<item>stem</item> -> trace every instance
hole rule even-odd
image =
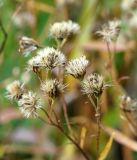
[[[92,95],[88,95],[88,97],[95,110],[96,114],[95,112],[95,116],[97,123],[97,129],[96,144],[97,156],[97,160],[99,159],[99,152],[100,140],[101,126],[101,107],[99,105],[99,98],[98,97],[94,97],[96,98],[96,105],[95,103],[91,96]]]
[[[123,105],[123,107],[120,108],[122,109],[125,116],[127,120],[133,128],[135,131],[136,127],[136,126],[128,114],[128,113],[135,112],[129,109],[126,109]]]
[[[110,63],[112,60],[112,55],[109,43],[107,42],[106,41],[108,53]]]
[[[55,123],[51,118],[47,111],[43,108],[40,109],[44,112],[51,124],[49,124],[55,127],[61,131],[63,133],[61,134],[65,134],[63,135],[70,140],[76,147],[81,153],[83,156],[83,158],[84,156],[86,160],[90,160],[86,153],[85,152],[75,140],[66,133],[60,124],[61,123]],[[44,120],[42,119],[41,119],[42,121]]]
[[[96,110],[96,106],[90,94],[89,93],[88,97],[95,110]]]
[[[90,160],[86,153],[84,151],[76,141],[72,138],[64,131],[62,127],[58,126],[56,126],[62,133],[63,134],[74,144],[81,153],[85,158],[86,160]]]
[[[47,111],[43,108],[40,108],[45,114],[50,122],[51,124],[53,122],[50,116]]]
[[[67,38],[64,38],[61,43],[58,49],[62,49],[62,48],[67,41]]]
[[[38,117],[40,120],[48,125],[50,125],[52,124],[48,122],[44,119],[42,117],[38,116]]]
[[[62,99],[63,110],[65,119],[68,129],[70,132],[71,134],[72,132],[72,130],[70,125],[68,116],[67,111],[67,107],[66,102],[63,94],[61,98],[62,98],[61,101]]]
[[[109,69],[111,78],[112,80],[112,61],[113,61],[112,57],[113,57],[110,47],[109,42],[106,42],[107,46],[108,54],[109,60],[109,64],[108,62],[109,65]]]
[[[114,55],[117,51],[117,41],[115,41],[114,44]]]
[[[61,122],[56,113],[54,110],[54,108],[52,111],[56,120],[57,124],[60,125],[61,123],[59,122]]]
[[[99,152],[100,140],[101,126],[100,127],[101,121],[101,107],[99,105],[99,100],[97,97],[97,101],[96,112],[95,116],[96,118],[98,130],[97,128],[97,135],[96,139],[97,143],[97,160],[98,160],[99,156]]]

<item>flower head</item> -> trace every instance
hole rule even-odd
[[[126,111],[135,111],[136,110],[137,112],[137,101],[136,101],[132,99],[131,98],[131,97],[125,95],[121,97],[121,105],[122,103],[121,108],[124,109]]]
[[[61,82],[55,79],[50,79],[52,80],[48,80],[44,82],[42,82],[41,86],[41,90],[45,93],[47,93],[45,94],[52,98],[55,97],[59,96],[62,92],[63,93],[66,86]]]
[[[82,85],[82,90],[84,94],[91,95],[92,97],[92,95],[96,97],[99,97],[102,93],[105,87],[104,80],[102,76],[98,74],[94,73],[94,74],[89,75],[87,78],[83,80]]]
[[[74,60],[69,61],[66,67],[66,72],[76,78],[81,78],[82,77],[83,78],[86,72],[86,67],[87,67],[89,63],[88,59],[87,61],[85,56],[82,56],[82,57],[74,59]]]
[[[38,48],[39,48],[39,46],[37,42],[33,39],[25,36],[24,36],[20,38],[19,43],[19,52],[25,54],[23,55],[28,56],[30,53]]]
[[[130,121],[131,125],[136,126],[136,124],[135,124],[137,120],[137,101],[133,99],[132,99],[128,96],[125,95],[121,97],[121,106],[120,106],[123,111],[126,115],[127,116],[126,112],[127,114],[128,112],[128,116],[130,116]]]
[[[36,57],[32,57],[28,62],[28,65],[26,69],[28,71],[35,71],[35,70],[43,68],[43,66],[41,62],[41,57],[39,56],[34,56]]]
[[[13,82],[6,87],[7,93],[7,98],[12,100],[16,100],[20,99],[25,90],[24,85],[25,84],[23,84],[18,81],[15,81]]]
[[[122,0],[121,7],[124,11],[128,11],[132,9],[134,6],[135,8],[136,2],[136,0]]]
[[[132,13],[131,11],[131,16],[128,22],[129,27],[131,27],[131,29],[137,30],[137,11],[133,11]]]
[[[109,21],[108,24],[103,25],[102,30],[100,31],[95,32],[100,35],[101,37],[102,35],[103,40],[107,42],[108,43],[115,41],[116,41],[119,35],[120,29],[120,25],[121,25],[120,21],[117,20],[113,21]]]
[[[66,60],[65,56],[64,55],[64,54],[59,51],[55,49],[50,47],[47,47],[43,49],[38,52],[38,55],[29,60],[28,65],[29,70],[33,70],[31,69],[35,67],[39,68],[43,68],[52,69],[59,66],[63,66],[65,64]]]
[[[41,107],[40,103],[40,99],[38,98],[37,98],[36,94],[30,91],[27,93],[25,93],[23,94],[21,99],[19,99],[18,104],[20,108],[21,111],[25,117],[30,118],[28,117],[33,117],[33,118],[37,117],[37,109]]]
[[[58,39],[62,39],[67,38],[72,35],[75,34],[77,34],[79,32],[80,28],[80,26],[76,23],[75,23],[70,20],[68,21],[57,22],[52,25],[50,29],[50,36],[51,36]]]

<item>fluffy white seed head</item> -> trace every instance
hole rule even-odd
[[[128,11],[132,9],[136,4],[136,0],[122,0],[121,7],[124,11]]]
[[[85,94],[97,97],[99,97],[102,93],[105,87],[104,80],[102,76],[98,74],[95,73],[88,76],[88,77],[83,80],[82,85],[82,92]]]
[[[36,57],[32,57],[28,62],[28,64],[26,70],[29,71],[35,71],[37,69],[45,68],[43,67],[44,65],[42,63],[41,57],[39,56],[34,56]]]
[[[49,32],[50,32],[50,36],[51,36],[58,39],[62,39],[67,38],[72,35],[75,34],[77,34],[79,32],[80,28],[80,26],[76,23],[75,23],[70,20],[68,21],[57,22],[52,25]]]
[[[113,21],[109,21],[108,24],[103,25],[102,30],[100,31],[95,32],[100,35],[101,37],[102,35],[103,40],[108,43],[113,42],[115,42],[116,41],[118,37],[120,32],[120,28],[121,22],[117,20]]]
[[[131,11],[131,17],[129,19],[128,24],[131,29],[137,30],[137,11],[133,11],[132,13]]]
[[[123,95],[122,97],[121,95],[121,100],[122,104],[130,104],[132,100],[131,99],[129,96]]]
[[[25,117],[27,118],[31,117],[34,118],[38,116],[37,111],[37,109],[41,107],[40,99],[38,98],[37,98],[36,94],[30,91],[27,93],[25,93],[23,94],[21,99],[19,99],[18,104],[20,108],[20,110]]]
[[[69,61],[66,67],[66,71],[68,75],[69,74],[73,76],[74,77],[80,79],[78,78],[83,78],[86,72],[86,67],[88,66],[89,62],[86,58],[87,57],[83,56],[82,57],[74,59],[74,60]]]
[[[66,62],[66,58],[63,53],[60,52],[60,51],[50,47],[45,47],[47,48],[42,49],[37,53],[39,54],[28,61],[28,70],[31,70],[36,67],[39,68],[43,68],[52,69],[56,67],[63,66],[64,66],[64,65]]]
[[[47,95],[52,98],[55,97],[59,96],[62,92],[63,93],[66,86],[61,82],[55,79],[50,79],[52,80],[47,80],[41,83],[41,90]]]
[[[125,95],[121,97],[121,108],[125,113],[127,113],[125,112],[130,113],[131,116],[134,122],[135,121],[136,123],[137,117],[137,100],[135,100],[131,98],[128,96]]]
[[[6,87],[7,93],[7,98],[11,100],[16,100],[20,99],[25,90],[24,85],[25,84],[23,84],[19,81],[15,81],[13,82]]]
[[[20,38],[19,43],[19,52],[26,56],[28,56],[32,51],[36,50],[39,46],[37,42],[33,39],[25,36],[24,36]]]

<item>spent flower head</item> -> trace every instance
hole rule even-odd
[[[121,108],[125,110],[126,111],[137,111],[137,101],[132,99],[131,98],[131,97],[124,95],[121,97]]]
[[[136,0],[122,0],[121,4],[121,8],[125,11],[131,11],[129,10],[133,9],[133,6],[134,8],[136,4]]]
[[[56,79],[49,79],[51,80],[47,80],[41,83],[41,90],[47,95],[52,98],[55,97],[59,96],[62,92],[63,93],[66,86],[61,82]]]
[[[104,24],[102,28],[102,30],[95,32],[98,34],[101,36],[102,36],[103,40],[108,43],[113,42],[115,42],[116,41],[118,37],[120,32],[120,28],[121,22],[119,20],[115,20],[113,21],[109,21],[108,24]]]
[[[63,66],[66,62],[66,58],[64,54],[62,52],[51,47],[47,47],[43,49],[42,49],[37,53],[39,54],[28,61],[28,70],[31,70],[36,67],[39,68],[53,69],[54,68],[59,66]]]
[[[87,57],[83,56],[82,57],[74,59],[74,60],[69,61],[66,67],[66,71],[68,75],[69,74],[73,76],[74,77],[79,79],[80,77],[80,79],[83,78],[86,72],[86,67],[88,66],[89,62],[86,58]]]
[[[49,32],[50,32],[50,36],[51,36],[58,39],[62,39],[67,38],[72,35],[75,34],[77,34],[79,32],[80,28],[80,26],[76,23],[75,23],[70,20],[67,21],[57,22],[52,25]]]
[[[7,98],[11,100],[19,100],[22,96],[22,95],[24,92],[25,91],[24,84],[23,84],[19,81],[15,80],[17,81],[14,81],[6,87],[7,93]]]
[[[34,71],[38,69],[44,68],[44,67],[41,61],[41,57],[39,56],[34,56],[36,57],[32,57],[28,62],[28,64],[26,68],[27,71]]]
[[[131,29],[133,29],[137,30],[137,10],[132,12],[131,13],[131,17],[129,19],[128,24]]]
[[[101,75],[94,73],[90,75],[82,81],[82,92],[85,94],[92,96],[99,97],[102,93],[104,89],[106,86],[104,83],[104,79]]]
[[[19,52],[26,56],[28,56],[30,53],[38,48],[39,48],[39,46],[37,42],[33,39],[25,36],[24,36],[20,38],[19,43]]]
[[[132,99],[128,96],[124,96],[126,95],[122,96],[121,101],[121,106],[120,106],[123,111],[126,115],[127,118],[127,112],[129,117],[130,115],[130,123],[135,127],[136,126],[137,116],[137,100]]]
[[[20,108],[20,110],[24,116],[28,118],[30,117],[34,118],[38,116],[37,111],[37,109],[41,107],[41,103],[40,100],[36,95],[36,94],[30,91],[28,93],[24,93],[21,98],[20,100],[19,98],[18,104]]]

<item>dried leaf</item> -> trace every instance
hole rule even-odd
[[[115,132],[114,136],[114,140],[123,145],[131,149],[132,149],[132,150],[137,152],[137,142],[132,139],[128,137],[124,134],[123,133],[112,128],[106,126],[102,126],[102,127],[106,133],[107,132],[110,136],[113,132]]]
[[[105,160],[111,148],[114,136],[115,133],[113,132],[111,136],[104,149],[103,150],[100,155],[99,160]]]
[[[87,131],[86,127],[82,127],[81,131],[80,140],[80,145],[82,149],[84,146],[85,139]]]
[[[104,51],[102,52],[107,52],[107,48],[105,43],[102,41],[93,41],[89,42],[83,45],[83,48],[88,51],[95,50],[102,51],[100,52]],[[135,47],[135,43],[132,41],[131,41],[127,44],[129,45],[121,44],[117,44],[117,51],[126,51],[127,49],[131,49]],[[110,49],[113,50],[115,45],[116,44],[112,43],[110,45]]]

